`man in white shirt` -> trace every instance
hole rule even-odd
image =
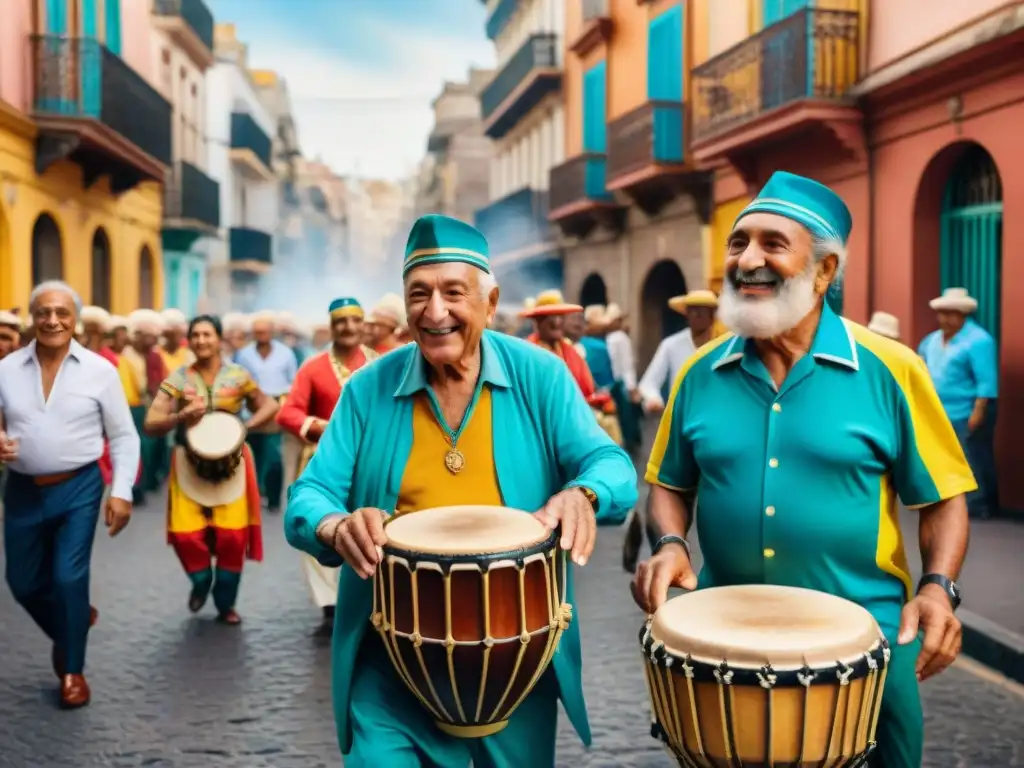
[[[660,343],[652,360],[640,381],[638,388],[645,412],[655,414],[664,410],[663,390],[670,386],[676,374],[688,358],[701,346],[715,337],[715,319],[718,303],[717,296],[711,290],[695,290],[685,295],[673,297],[668,303],[671,309],[687,317],[687,328],[666,338]]]
[[[29,307],[37,338],[0,362],[0,460],[10,472],[4,497],[4,541],[8,584],[14,597],[53,642],[52,658],[55,672],[61,680],[61,705],[67,709],[88,705],[91,694],[83,674],[88,630],[97,614],[89,605],[90,557],[104,486],[98,465],[107,435],[113,462],[113,485],[105,510],[105,522],[112,537],[130,522],[132,487],[140,456],[140,443],[118,375],[108,361],[81,346],[73,337],[81,306],[79,297],[69,285],[55,280],[39,285],[32,293]]]

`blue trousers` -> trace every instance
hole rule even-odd
[[[16,601],[24,608],[43,631],[63,652],[66,674],[81,674],[84,668],[90,617],[89,587],[91,554],[103,491],[102,477],[97,464],[92,464],[79,470],[73,477],[61,483],[45,487],[37,486],[31,477],[10,472],[4,497],[4,540],[7,582]]]
[[[516,710],[505,729],[494,735],[478,739],[462,739],[448,735],[436,727],[430,714],[405,686],[393,668],[379,639],[373,634],[364,640],[358,662],[355,666],[351,697],[352,748],[344,758],[344,768],[467,768],[471,764],[477,768],[555,768],[558,686],[553,670],[549,668],[527,698]]]
[[[979,489],[966,495],[966,499],[970,515],[985,517],[999,511],[998,486],[994,450],[994,433],[997,414],[997,402],[989,401],[984,422],[973,432],[969,432],[967,419],[951,421],[973,472]]]

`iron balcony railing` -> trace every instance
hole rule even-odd
[[[612,198],[606,188],[606,156],[602,153],[583,153],[554,168],[550,171],[550,205],[552,212],[577,204],[589,201],[600,202],[610,202]]]
[[[211,12],[203,0],[154,0],[154,12],[161,16],[180,16],[207,48],[212,51],[214,47],[214,18]]]
[[[482,116],[484,120],[488,119],[529,75],[535,69],[558,67],[558,36],[550,33],[532,35],[509,60],[497,75],[483,90],[480,97]]]
[[[185,161],[179,161],[169,175],[165,188],[164,214],[166,219],[197,221],[214,228],[220,227],[220,194],[219,183],[195,166]]]
[[[475,216],[475,225],[487,238],[492,252],[497,253],[512,251],[546,241],[550,232],[548,198],[548,192],[527,187],[516,191],[476,211]]]
[[[860,20],[858,12],[808,8],[789,16],[694,69],[692,75],[693,93],[693,139],[697,141],[748,122],[767,112],[799,100],[812,99],[840,101],[857,81]]]
[[[609,15],[609,0],[582,0],[582,13],[583,21],[586,22],[601,18],[607,18]]]
[[[259,158],[267,168],[271,168],[272,158],[272,142],[270,138],[259,126],[249,113],[233,112],[231,118],[231,149],[249,149]]]
[[[684,162],[684,140],[685,106],[682,102],[662,101],[650,101],[609,123],[608,132],[607,172],[609,181],[657,164],[678,164]]]
[[[32,37],[34,80],[33,108],[38,115],[95,120],[117,133],[164,165],[170,165],[172,157],[172,106],[137,73],[120,58],[94,39],[66,37],[53,35],[37,35]]]
[[[233,227],[230,231],[230,262],[256,262],[270,265],[272,262],[272,238],[270,234],[262,231],[245,227]]]

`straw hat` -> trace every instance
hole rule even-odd
[[[868,325],[868,329],[878,334],[894,340],[900,340],[900,335],[899,322],[898,318],[888,312],[876,311],[872,316]]]
[[[697,289],[686,294],[673,297],[668,300],[668,306],[674,311],[680,314],[685,314],[688,306],[718,308],[718,296],[712,291],[704,289]]]
[[[127,317],[116,315],[111,315],[109,320],[108,331],[112,331],[118,329],[123,329],[127,330],[130,324]]]
[[[163,331],[165,327],[165,322],[160,313],[150,309],[138,309],[128,316],[128,331],[133,334],[141,332],[156,335],[160,335]]]
[[[537,295],[534,307],[520,311],[520,316],[524,318],[536,318],[560,315],[574,314],[583,311],[583,307],[579,305],[566,303],[560,290],[548,290]]]
[[[978,306],[977,300],[969,295],[967,289],[960,287],[946,288],[940,296],[930,301],[929,306],[936,311],[951,311],[970,314],[976,311]]]
[[[178,309],[174,308],[169,308],[162,311],[161,316],[168,327],[178,326],[186,326],[188,321],[184,313]]]
[[[603,325],[606,319],[606,308],[602,305],[590,305],[585,308],[583,313],[586,324],[594,326],[598,326]]]
[[[607,323],[612,323],[625,317],[625,314],[619,305],[613,302],[608,304],[605,312],[604,321]]]
[[[81,310],[80,317],[81,322],[86,325],[95,325],[105,332],[111,329],[112,316],[106,310],[101,307],[95,306],[86,306]]]
[[[21,320],[15,313],[4,310],[0,312],[0,326],[9,327],[17,330],[21,330]]]

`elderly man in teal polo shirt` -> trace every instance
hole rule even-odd
[[[877,734],[876,764],[885,768],[920,768],[924,728],[918,684],[950,665],[961,649],[960,625],[953,613],[960,601],[956,580],[967,548],[968,524],[964,494],[976,488],[974,479],[923,362],[910,349],[836,315],[824,299],[842,277],[852,220],[844,203],[833,191],[811,180],[780,171],[739,216],[728,239],[724,290],[718,316],[732,332],[702,347],[678,372],[645,474],[652,487],[652,516],[661,536],[651,560],[639,567],[633,587],[640,606],[652,612],[665,600],[668,586],[695,588],[756,583],[804,587],[846,598],[870,610],[893,647]],[[924,575],[915,591],[899,529],[899,502],[918,511]],[[693,518],[683,492],[696,489],[700,501],[697,531],[705,562],[699,578],[692,572],[685,537]]]
[[[499,292],[489,267],[487,243],[479,232],[459,220],[433,215],[418,219],[409,237],[404,268],[405,302],[415,343],[398,349],[351,375],[309,466],[292,488],[285,520],[288,542],[329,566],[341,566],[332,669],[336,720],[346,768],[404,768],[412,766],[530,768],[554,766],[558,698],[583,741],[589,744],[590,732],[583,698],[579,618],[569,626],[549,668],[502,732],[479,739],[463,740],[444,734],[396,675],[376,633],[367,633],[372,604],[370,577],[381,558],[380,546],[387,542],[382,523],[390,513],[461,504],[499,504],[532,512],[549,527],[562,527],[561,543],[577,565],[584,565],[592,549],[597,525],[621,523],[637,498],[635,470],[629,458],[600,429],[568,369],[558,357],[523,340],[486,330],[496,311]],[[454,450],[466,459],[455,469],[444,460]]]

